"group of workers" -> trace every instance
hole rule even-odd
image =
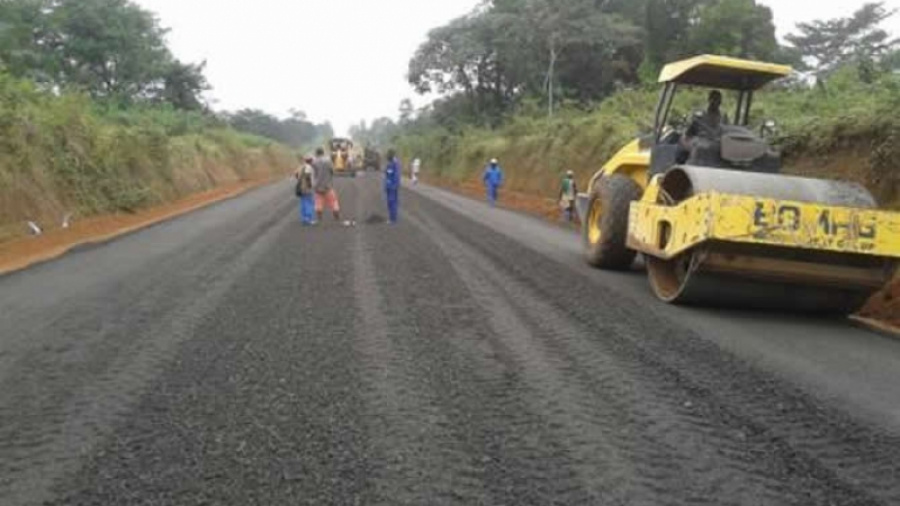
[[[315,157],[306,156],[294,176],[297,181],[296,192],[300,200],[300,220],[303,225],[312,226],[317,225],[322,219],[326,207],[331,211],[336,221],[341,221],[339,197],[334,187],[334,166],[330,158],[325,155],[324,149],[318,148],[315,153]],[[384,170],[383,185],[388,212],[388,224],[396,224],[399,219],[399,198],[402,176],[402,165],[395,151],[390,149],[387,153],[387,163]],[[504,182],[504,173],[497,159],[491,159],[483,173],[482,180],[486,190],[488,204],[494,208],[498,202],[500,189]],[[574,206],[577,189],[572,171],[568,171],[562,183],[560,191],[560,201],[566,221],[574,221]],[[421,160],[417,158],[411,164],[410,179],[414,186],[418,183],[421,167]],[[352,220],[341,223],[346,226],[356,225]]]
[[[300,200],[300,220],[305,225],[315,225],[321,222],[326,206],[330,209],[336,221],[340,221],[340,202],[334,187],[334,166],[331,159],[325,155],[324,149],[318,148],[315,153],[315,157],[306,157],[294,176],[297,180],[296,192]],[[353,223],[345,220],[344,225],[349,226]]]
[[[295,173],[296,185],[296,193],[300,200],[299,216],[302,225],[313,226],[321,222],[326,207],[332,212],[335,220],[346,226],[356,225],[352,219],[341,222],[340,201],[334,186],[334,166],[332,160],[325,155],[324,149],[318,148],[315,153],[315,157],[307,156]],[[397,224],[399,211],[399,192],[401,184],[401,163],[392,149],[387,155],[387,164],[384,171],[384,188],[387,204],[390,224]],[[419,176],[416,168],[415,177]]]
[[[332,211],[336,221],[340,221],[340,203],[334,188],[334,167],[329,157],[325,156],[324,149],[318,148],[314,157],[307,157],[295,176],[297,180],[297,194],[301,198],[300,219],[304,225],[314,225],[321,221],[326,206]],[[678,163],[684,163],[694,146],[695,140],[699,138],[714,138],[719,135],[723,126],[728,124],[728,118],[721,112],[722,96],[721,91],[715,90],[709,94],[707,109],[696,116],[679,140]],[[384,171],[384,189],[390,224],[396,224],[399,218],[399,197],[402,175],[402,167],[394,149],[387,152],[387,164]],[[578,190],[573,171],[568,170],[561,182],[558,197],[563,219],[570,222],[576,219],[575,204]],[[497,159],[491,159],[482,175],[488,204],[495,208],[499,198],[500,189],[504,183],[504,173]],[[421,160],[417,158],[411,164],[409,177],[413,185],[418,183],[421,167]],[[354,225],[353,221],[344,221],[343,225]]]

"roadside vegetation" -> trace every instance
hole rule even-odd
[[[402,102],[398,121],[386,119],[356,126],[355,136],[380,145],[396,145],[407,160],[417,156],[424,161],[426,177],[453,184],[473,181],[489,158],[499,157],[508,177],[508,189],[554,198],[561,173],[572,168],[582,184],[614,153],[638,134],[649,132],[659,91],[654,80],[665,63],[700,54],[710,53],[789,64],[799,70],[794,79],[776,85],[758,96],[754,110],[754,127],[771,118],[777,122],[776,139],[787,159],[787,170],[806,175],[856,180],[867,185],[885,206],[900,207],[900,182],[893,164],[898,159],[900,124],[896,112],[900,103],[900,57],[895,39],[880,26],[892,13],[880,2],[867,3],[843,18],[801,23],[782,45],[776,38],[772,10],[753,0],[636,0],[604,2],[600,8],[591,0],[493,0],[468,15],[433,30],[409,62],[409,82],[418,93],[439,93],[441,98],[417,111],[409,100]],[[704,95],[683,93],[672,116],[681,118],[705,106]]]
[[[393,140],[407,157],[419,157],[428,162],[428,177],[453,184],[469,181],[479,176],[486,160],[495,157],[501,159],[508,176],[508,189],[554,198],[560,175],[570,168],[575,171],[579,181],[586,182],[597,169],[626,143],[651,129],[658,90],[650,86],[618,93],[589,110],[571,106],[564,107],[551,117],[533,103],[524,105],[497,128],[467,126],[457,129],[441,128],[414,128]],[[884,205],[900,208],[900,176],[896,169],[896,160],[900,159],[900,121],[896,113],[900,108],[900,76],[886,74],[871,82],[862,82],[853,69],[845,69],[831,79],[828,88],[778,89],[758,95],[754,122],[758,128],[767,119],[777,120],[775,138],[786,158],[786,171],[814,177],[837,177],[866,184]],[[706,98],[699,94],[682,94],[674,110],[676,119],[703,107]]]
[[[331,135],[331,125],[311,123],[300,110],[282,120],[257,109],[215,114],[202,99],[209,86],[204,75],[204,65],[178,61],[165,44],[165,31],[153,14],[126,0],[5,0],[0,3],[0,241],[25,233],[28,219],[47,229],[59,226],[67,214],[78,218],[98,214],[131,212],[147,206],[164,203],[226,183],[270,178],[295,168],[296,152]]]

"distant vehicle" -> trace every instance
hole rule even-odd
[[[352,140],[344,138],[333,138],[330,143],[331,158],[337,175],[350,176],[355,176],[356,170],[353,165],[352,153],[351,152],[354,146]]]
[[[370,145],[365,147],[363,158],[363,167],[365,171],[370,171],[368,170],[376,171],[380,170],[382,161],[380,152]]]

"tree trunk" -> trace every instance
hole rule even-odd
[[[555,64],[558,56],[556,50],[555,41],[551,40],[550,47],[550,60],[547,79],[548,105],[548,116],[552,118],[554,113],[554,98]]]

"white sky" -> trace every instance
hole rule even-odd
[[[405,79],[408,61],[429,30],[471,10],[478,4],[477,0],[135,0],[158,15],[163,25],[171,29],[169,41],[173,51],[180,59],[191,62],[208,61],[207,75],[214,89],[209,95],[215,109],[257,108],[284,117],[291,108],[303,110],[315,121],[331,120],[338,133],[345,133],[350,124],[383,116],[396,117],[400,100],[411,97],[419,106],[425,101],[417,97]],[[797,22],[849,15],[863,4],[864,0],[758,0],[773,8],[780,37],[791,31]],[[900,14],[884,25],[900,36],[900,18]],[[900,8],[900,0],[886,0],[889,7]]]

